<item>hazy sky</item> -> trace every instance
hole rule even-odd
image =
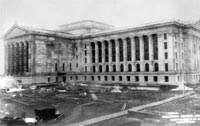
[[[178,19],[185,21],[195,21],[200,19],[200,0],[0,0],[0,37],[16,22],[21,25],[44,28],[51,29],[56,29],[60,25],[76,21],[88,19],[94,20],[106,23],[113,25],[117,27],[121,27],[159,21],[161,20]],[[4,52],[1,52],[1,58]]]

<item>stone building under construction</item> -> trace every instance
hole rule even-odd
[[[110,25],[90,20],[87,20],[60,26],[59,30],[49,30],[33,28],[16,25],[10,28],[4,36],[6,55],[6,75],[13,77],[25,84],[38,83],[46,83],[58,81],[71,82],[77,82],[101,84],[111,84],[116,83],[144,85],[175,85],[184,83],[191,84],[195,84],[199,83],[200,77],[200,23],[188,24],[177,21],[169,21],[132,27],[121,29],[116,29]]]

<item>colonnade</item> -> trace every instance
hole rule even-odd
[[[26,41],[24,42],[22,42],[10,43],[5,46],[7,46],[6,53],[7,57],[6,61],[7,67],[7,71],[6,71],[8,75],[22,75],[26,73],[27,72],[29,72],[29,54],[30,44]]]
[[[95,64],[104,63],[110,62],[118,64],[122,62],[137,61],[147,61],[158,60],[158,35],[156,34],[150,34],[152,35],[147,35],[137,36],[122,38],[108,40],[93,42],[90,43],[90,47],[91,47],[90,51],[91,51],[90,55],[91,59],[91,63]],[[122,67],[119,66],[121,71]],[[94,64],[93,67],[95,67]]]

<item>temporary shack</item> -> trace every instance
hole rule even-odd
[[[57,119],[62,116],[56,109],[57,108],[51,107],[47,107],[49,108],[38,108],[34,110],[36,117],[36,118],[39,122],[41,120],[45,122],[50,120]]]

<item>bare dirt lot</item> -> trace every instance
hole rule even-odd
[[[64,118],[54,121],[46,122],[41,125],[61,126],[93,118],[113,113],[121,111],[124,106],[124,103],[126,103],[125,109],[140,105],[149,103],[167,98],[181,93],[177,92],[170,92],[148,91],[131,91],[119,93],[95,93],[99,101],[92,101],[90,94],[85,97],[80,97],[78,92],[67,92],[63,93],[53,92],[40,92],[36,90],[35,91],[31,90],[26,90],[19,93],[15,93],[10,96],[1,97],[1,109],[4,109],[4,111],[9,111],[10,115],[15,116],[21,116],[21,114],[25,112],[26,116],[33,117],[35,116],[34,109],[43,107],[54,106],[60,113],[64,115]]]

